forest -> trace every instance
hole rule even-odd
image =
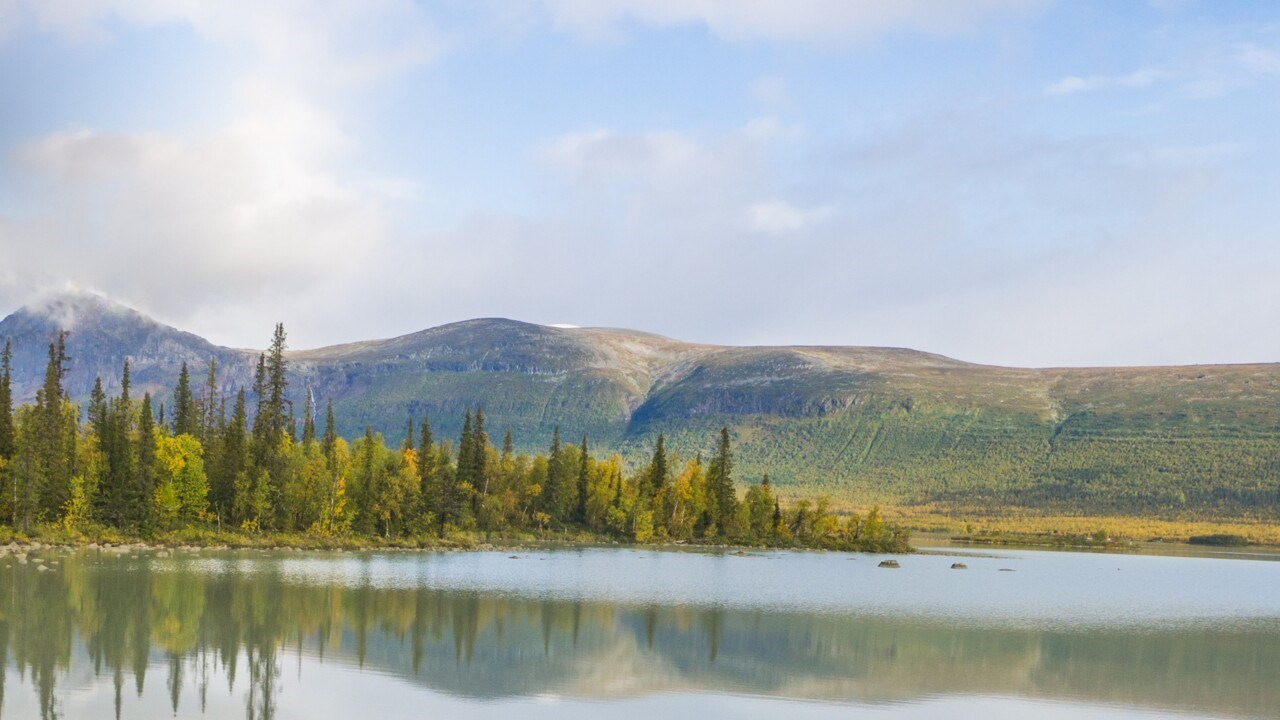
[[[148,394],[132,398],[128,360],[121,369],[118,396],[107,397],[99,377],[85,409],[72,402],[63,386],[69,362],[64,331],[48,344],[48,364],[34,403],[13,407],[10,342],[6,341],[0,371],[0,515],[17,533],[52,528],[74,538],[102,537],[105,533],[144,538],[215,531],[256,535],[278,533],[425,546],[451,541],[520,537],[642,543],[680,542],[894,552],[909,549],[907,529],[884,521],[875,507],[864,514],[834,510],[828,498],[804,499],[784,508],[765,477],[740,493],[734,471],[734,448],[728,427],[720,428],[709,456],[679,457],[659,435],[646,461],[627,465],[619,454],[593,456],[589,437],[562,439],[556,428],[544,453],[515,453],[509,427],[498,448],[491,438],[483,408],[468,409],[458,441],[433,436],[429,417],[406,419],[402,439],[389,441],[371,428],[351,442],[337,434],[332,401],[321,411],[306,387],[300,421],[290,394],[285,329],[277,324],[269,350],[259,356],[253,386],[224,395],[216,359],[210,359],[202,383],[183,365],[167,409]]]

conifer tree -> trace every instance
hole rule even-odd
[[[74,440],[74,432],[64,405],[65,399],[62,383],[68,359],[65,350],[66,331],[60,331],[48,349],[48,361],[43,385],[37,393],[36,410],[36,462],[38,482],[34,488],[39,501],[39,510],[50,518],[56,516],[69,496],[71,483],[73,451],[69,452],[68,439]]]
[[[331,464],[334,460],[334,454],[337,438],[332,400],[330,398],[327,403],[325,428],[322,443],[322,452]]]
[[[566,515],[560,501],[565,494],[565,487],[569,482],[564,464],[564,455],[561,445],[560,430],[558,425],[553,427],[553,436],[548,456],[547,481],[542,493],[543,505],[553,520],[561,522],[567,519]]]
[[[127,496],[129,519],[135,527],[149,527],[151,523],[155,488],[156,443],[155,434],[155,420],[153,416],[152,400],[149,393],[145,393],[142,402],[138,422],[136,448],[136,470]]]
[[[435,470],[438,488],[438,504],[437,509],[440,532],[443,536],[447,524],[457,518],[457,475],[451,461],[449,447],[442,441],[437,447]]]
[[[98,488],[97,501],[99,516],[110,524],[123,527],[129,520],[129,487],[133,480],[136,464],[132,434],[133,428],[133,409],[130,396],[131,385],[130,366],[126,358],[122,368],[120,396],[107,404],[97,431],[106,462],[106,470]]]
[[[12,388],[12,373],[11,368],[12,354],[11,341],[6,338],[3,350],[0,354],[0,459],[8,460],[14,456],[16,442],[13,411]]]
[[[205,445],[220,433],[220,426],[225,417],[219,417],[219,413],[225,410],[220,399],[218,376],[218,365],[216,357],[210,356],[205,385],[199,403],[199,416],[197,438]]]
[[[579,464],[576,487],[576,501],[574,513],[574,520],[581,524],[585,524],[587,519],[587,506],[589,471],[589,454],[587,437],[584,433],[581,443]]]
[[[472,457],[470,462],[474,485],[479,489],[481,494],[487,494],[488,486],[487,450],[489,446],[489,439],[485,430],[485,418],[482,408],[477,407],[475,417],[475,424],[473,432],[473,440],[471,449]]]
[[[733,486],[731,444],[728,430],[725,426],[721,431],[715,454],[712,458],[707,477],[708,496],[708,509],[715,524],[722,536],[731,535],[736,517],[737,497]]]
[[[198,423],[196,403],[190,387],[190,380],[187,362],[182,362],[173,400],[173,416],[172,431],[175,436],[184,434],[196,436],[198,432]],[[163,419],[163,405],[160,415]]]
[[[460,487],[463,483],[473,483],[472,468],[472,447],[474,439],[471,409],[467,408],[464,418],[464,422],[457,453],[456,482]]]
[[[428,416],[424,415],[420,427],[420,436],[417,448],[417,463],[419,475],[419,514],[424,516],[428,513],[439,512],[439,488],[437,478],[437,461],[435,445]]]
[[[306,392],[302,441],[304,445],[309,445],[315,441],[315,424],[314,417],[315,411],[312,390],[308,384]]]
[[[401,452],[413,452],[415,449],[415,440],[414,423],[412,418],[407,419],[407,429],[406,436],[402,443],[401,448]]]
[[[237,393],[230,420],[223,429],[221,440],[221,453],[215,475],[210,477],[210,501],[220,520],[236,522],[248,519],[234,515],[235,489],[238,478],[249,470],[248,427],[245,389],[241,387]]]
[[[654,454],[649,465],[647,475],[645,479],[648,487],[646,489],[650,497],[656,497],[664,490],[669,474],[669,467],[665,447],[665,439],[664,434],[660,433],[656,442]]]
[[[353,496],[355,508],[355,525],[362,533],[369,534],[376,530],[376,519],[373,508],[374,501],[379,492],[375,438],[372,427],[367,424],[364,436],[358,445],[356,468],[357,476]]]
[[[277,323],[267,358],[267,377],[269,430],[275,439],[286,430],[287,380],[287,362],[284,356],[286,345],[286,334],[282,323]]]

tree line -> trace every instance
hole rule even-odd
[[[630,542],[680,541],[871,550],[905,549],[907,531],[884,522],[877,512],[836,514],[826,499],[783,507],[766,477],[738,493],[730,431],[722,427],[709,457],[681,458],[667,450],[660,434],[647,461],[628,471],[619,454],[593,455],[588,437],[566,442],[557,426],[545,453],[515,453],[509,428],[495,445],[482,408],[468,409],[458,441],[434,437],[429,419],[407,420],[403,439],[389,443],[370,428],[352,443],[336,434],[332,400],[320,414],[308,387],[300,427],[288,390],[285,330],[277,324],[269,350],[259,356],[253,386],[224,395],[216,359],[210,359],[200,388],[183,362],[168,412],[148,392],[135,399],[127,360],[122,367],[118,394],[109,398],[98,378],[83,413],[62,388],[68,365],[65,331],[48,345],[48,364],[34,402],[13,408],[9,341],[0,358],[0,516],[23,532],[43,524],[58,524],[73,534],[108,527],[145,536],[188,527],[215,527],[246,532],[304,532],[318,535],[430,540],[470,533],[562,535],[617,539]]]

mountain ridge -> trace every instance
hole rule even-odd
[[[596,449],[621,451],[631,460],[645,456],[659,432],[672,450],[688,458],[705,449],[721,424],[732,428],[742,475],[749,480],[769,473],[779,487],[795,493],[959,507],[1024,504],[1086,513],[1151,507],[1165,513],[1275,513],[1280,501],[1280,363],[1084,368],[1016,368],[976,364],[918,350],[851,346],[730,346],[683,342],[650,333],[614,328],[557,328],[503,318],[476,318],[394,337],[289,352],[292,394],[298,406],[307,387],[320,404],[332,399],[341,434],[351,437],[371,428],[398,439],[408,418],[429,417],[439,437],[456,437],[465,410],[483,406],[494,434],[509,426],[519,450],[542,449],[556,426],[572,441],[586,434]],[[70,325],[68,393],[85,398],[97,376],[112,393],[125,357],[130,359],[136,394],[149,390],[165,403],[184,360],[199,386],[209,357],[218,358],[223,396],[251,385],[257,352],[221,347],[99,296],[79,294],[47,298],[0,320],[0,336],[14,339],[15,396],[30,400],[43,374],[47,343],[63,324]]]

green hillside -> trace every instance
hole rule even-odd
[[[724,347],[693,344],[626,330],[554,328],[490,318],[452,324],[401,337],[290,353],[292,399],[299,414],[308,388],[319,406],[332,398],[341,434],[356,437],[368,426],[398,439],[408,418],[429,417],[439,436],[457,437],[466,408],[483,406],[494,435],[509,425],[518,450],[544,449],[556,425],[568,439],[588,435],[595,450],[616,449],[633,465],[646,458],[658,433],[666,433],[669,448],[687,457],[709,449],[715,431],[727,424],[734,436],[739,479],[753,481],[768,473],[779,491],[793,495],[829,494],[839,502],[875,502],[990,514],[1002,508],[1030,508],[1051,512],[1211,518],[1280,518],[1280,364],[1259,365],[1037,370],[982,366],[906,349],[829,347]],[[68,348],[74,361],[66,386],[84,396],[98,374],[111,381],[126,356],[139,369],[144,386],[167,394],[183,360],[198,378],[210,354],[222,362],[225,394],[250,381],[255,353],[219,348],[90,295],[55,302],[56,312],[29,307],[0,322],[0,336],[13,338],[18,389],[33,393],[48,337],[68,318],[75,324]]]

